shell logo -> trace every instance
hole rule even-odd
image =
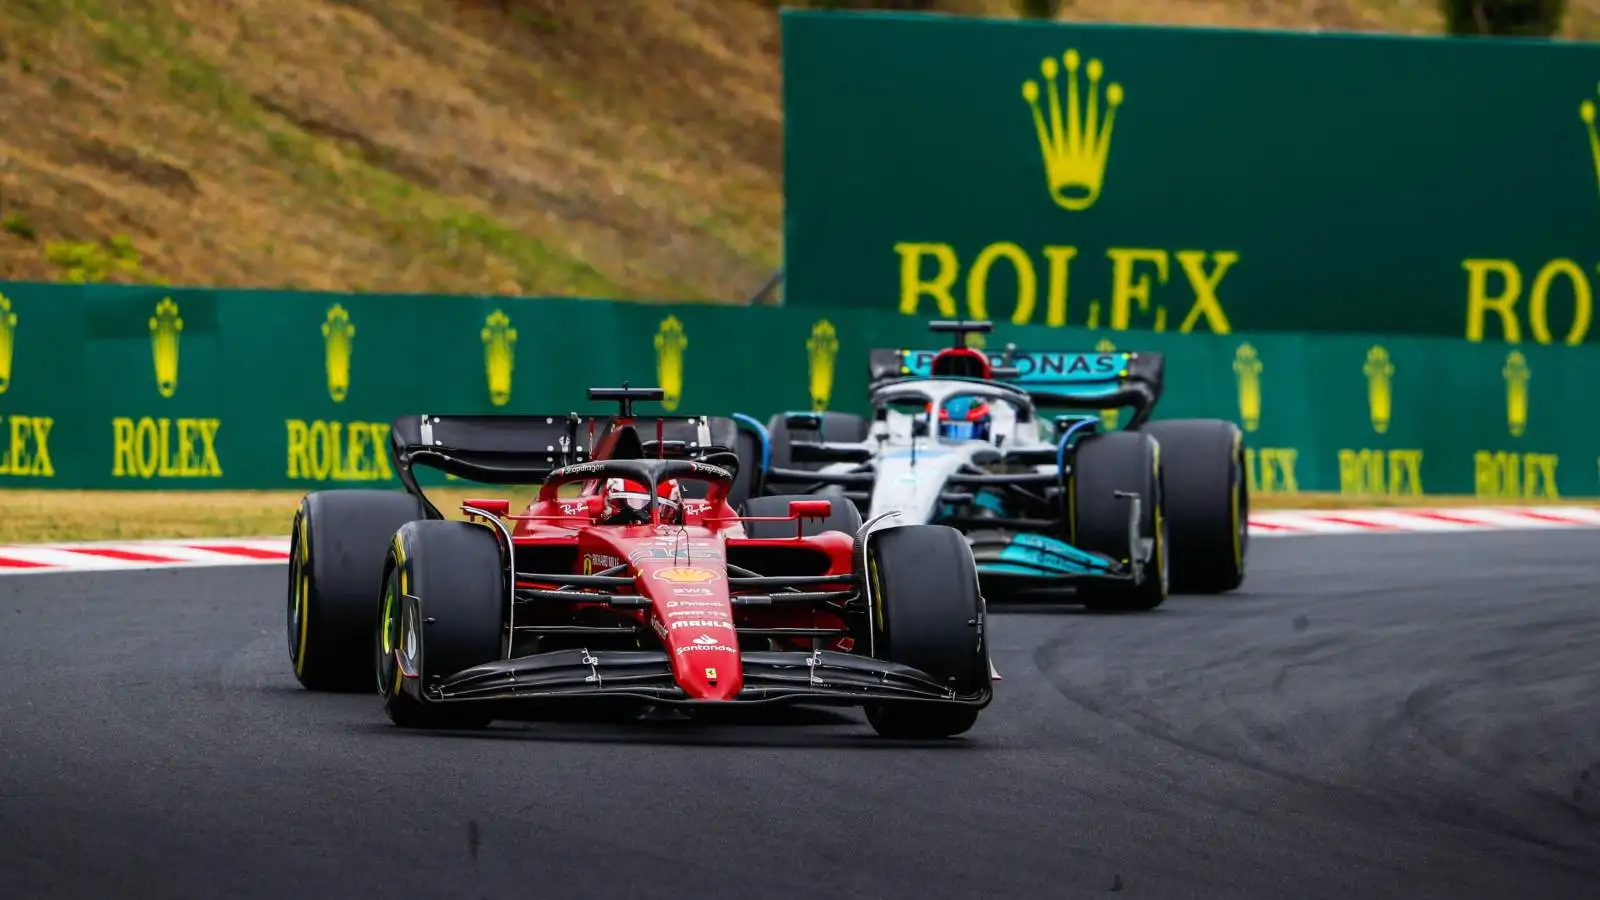
[[[676,583],[693,583],[715,581],[719,576],[715,571],[700,567],[688,566],[684,567],[672,567],[660,569],[654,573],[653,577],[658,580]]]

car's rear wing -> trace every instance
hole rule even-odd
[[[1128,427],[1135,427],[1147,418],[1163,392],[1164,358],[1160,352],[1094,352],[1019,350],[1009,347],[1002,351],[982,350],[989,360],[992,381],[1014,385],[1028,392],[1039,406],[1101,410],[1131,407],[1135,410]],[[877,385],[892,379],[936,377],[934,361],[945,349],[874,348],[869,355],[871,385]]]
[[[592,448],[617,424],[617,417],[570,414],[554,415],[406,415],[392,421],[390,435],[390,455],[401,483],[414,495],[423,497],[411,469],[422,464],[456,477],[489,484],[528,485],[541,483],[554,469],[590,460]],[[728,417],[648,416],[631,418],[628,435],[619,435],[628,446],[619,448],[622,456],[682,458],[696,459],[712,453],[729,451],[735,444],[738,424]]]

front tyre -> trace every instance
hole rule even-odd
[[[493,717],[471,702],[437,704],[424,699],[423,687],[472,667],[504,658],[508,593],[506,567],[498,537],[490,528],[474,523],[434,520],[409,523],[394,534],[385,568],[383,603],[374,647],[379,690],[392,723],[400,727],[465,729],[486,727]]]
[[[1150,553],[1138,584],[1109,581],[1088,581],[1078,588],[1079,599],[1091,610],[1146,611],[1160,607],[1168,596],[1168,533],[1164,513],[1162,450],[1154,438],[1138,432],[1110,432],[1085,439],[1074,451],[1069,498],[1072,528],[1071,541],[1077,548],[1128,561],[1142,548],[1129,546],[1129,500],[1116,496],[1118,492],[1138,494],[1141,503],[1137,532],[1141,541],[1150,541]]]
[[[959,531],[943,525],[908,525],[883,529],[868,535],[866,558],[872,632],[876,658],[909,666],[933,677],[962,697],[972,697],[989,692],[991,673],[985,633],[985,608],[970,547]],[[972,729],[979,713],[979,705],[930,703],[870,704],[865,707],[869,723],[879,735],[891,738],[928,739],[958,735]]]
[[[291,531],[286,617],[289,658],[296,678],[307,690],[341,692],[371,690],[367,653],[382,588],[385,549],[394,533],[405,523],[427,517],[422,502],[408,493],[382,490],[334,490],[309,493],[301,500]]]

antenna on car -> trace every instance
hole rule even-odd
[[[590,400],[601,401],[611,400],[619,403],[618,419],[629,420],[634,418],[633,405],[634,401],[662,401],[666,395],[662,388],[631,388],[625,380],[621,388],[588,388],[588,396]]]

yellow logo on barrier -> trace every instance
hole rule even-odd
[[[1528,383],[1531,378],[1531,372],[1523,355],[1517,351],[1513,351],[1508,354],[1502,373],[1507,385],[1507,421],[1510,434],[1515,438],[1523,435],[1527,425],[1529,400]]]
[[[356,331],[347,312],[341,305],[336,303],[328,311],[321,329],[325,339],[325,366],[329,395],[336,404],[346,399],[350,383],[350,371],[353,337]]]
[[[15,328],[18,320],[16,315],[12,310],[11,301],[0,293],[0,394],[4,393],[9,386],[12,372],[15,341]]]
[[[1596,104],[1593,99],[1583,101],[1580,105],[1580,117],[1587,127],[1592,159],[1595,168],[1597,179],[1597,186],[1600,186],[1600,133],[1597,133],[1595,122],[1596,118]]]
[[[835,362],[840,345],[833,325],[825,318],[815,323],[806,343],[810,394],[813,412],[821,412],[826,410],[830,401],[835,372]]]
[[[491,402],[495,406],[503,406],[508,403],[512,392],[512,377],[514,369],[514,349],[517,338],[517,330],[511,326],[509,317],[496,308],[487,318],[480,335],[485,348],[486,379]]]
[[[1100,416],[1103,428],[1108,431],[1116,429],[1120,418],[1120,410],[1114,408],[1101,411]],[[1117,351],[1115,345],[1109,338],[1104,338],[1096,346],[1096,351],[1102,353],[1108,353]]]
[[[660,386],[664,393],[663,407],[671,412],[677,408],[682,397],[684,351],[688,342],[681,322],[674,316],[669,316],[661,324],[654,339],[657,361],[657,372]]]
[[[179,363],[179,338],[183,325],[178,305],[169,297],[165,297],[157,304],[154,315],[147,321],[152,337],[152,351],[158,391],[163,398],[173,397],[178,385]]]
[[[1391,419],[1392,405],[1392,379],[1395,369],[1385,348],[1381,346],[1374,346],[1368,352],[1363,370],[1367,380],[1370,421],[1375,432],[1379,434],[1386,433]]]
[[[1124,98],[1121,85],[1113,82],[1105,90],[1105,110],[1101,118],[1098,88],[1104,72],[1100,59],[1089,59],[1087,66],[1087,89],[1081,89],[1078,74],[1081,63],[1077,49],[1069,49],[1062,57],[1067,76],[1067,109],[1063,112],[1057,78],[1059,66],[1054,58],[1046,57],[1040,67],[1048,110],[1041,108],[1040,83],[1030,79],[1023,83],[1022,93],[1031,110],[1051,198],[1059,206],[1070,211],[1081,211],[1093,205],[1100,193],[1109,152],[1116,110]]]
[[[1248,343],[1243,343],[1236,352],[1233,367],[1237,382],[1239,405],[1244,431],[1255,432],[1259,426],[1261,410],[1261,388],[1260,373],[1263,367],[1253,346]]]

